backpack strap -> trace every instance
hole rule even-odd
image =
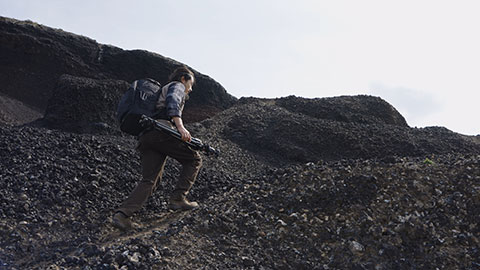
[[[153,79],[149,78],[145,79],[159,86],[160,88],[161,86],[161,84],[157,81]]]
[[[135,80],[133,83],[133,91],[131,97],[131,99],[132,105],[135,101],[135,93],[137,88],[138,82],[138,80]]]

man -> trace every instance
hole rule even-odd
[[[191,149],[185,144],[160,131],[154,130],[149,130],[140,135],[138,149],[140,153],[142,169],[142,179],[124,202],[116,211],[112,219],[113,225],[121,229],[130,229],[132,225],[130,218],[136,211],[140,209],[152,193],[157,183],[161,180],[167,156],[169,156],[181,163],[182,169],[175,189],[169,200],[169,205],[171,209],[190,210],[198,207],[198,203],[189,201],[186,197],[196,178],[202,164],[201,157],[198,152]],[[191,141],[192,138],[189,132],[184,126],[182,119],[182,113],[185,102],[192,89],[195,79],[193,72],[185,67],[179,67],[169,77],[169,83],[163,87],[157,105],[158,113],[156,118],[160,121],[177,129],[181,135],[183,141]]]

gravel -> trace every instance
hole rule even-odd
[[[474,141],[442,128],[416,129],[397,125],[335,121],[291,111],[272,100],[245,100],[210,119],[187,125],[192,134],[220,149],[222,153],[219,159],[204,157],[204,165],[191,192],[191,199],[200,202],[200,208],[194,211],[178,212],[168,210],[166,204],[179,170],[177,162],[168,159],[163,179],[149,201],[133,218],[136,228],[127,232],[117,231],[110,222],[113,211],[135,186],[140,176],[138,155],[135,151],[136,140],[126,136],[70,133],[31,126],[0,126],[1,181],[0,212],[0,269],[479,269],[480,168],[479,145]],[[306,143],[312,134],[316,134],[319,139]],[[370,141],[357,148],[368,136]],[[335,148],[326,147],[329,140]],[[308,128],[302,129],[299,123],[306,124]]]

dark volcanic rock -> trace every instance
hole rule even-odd
[[[33,121],[42,117],[42,114],[34,108],[32,108],[24,103],[17,100],[13,98],[0,94],[0,123],[11,125],[18,125],[27,122]]]
[[[225,136],[234,142],[274,164],[358,158],[377,158],[382,159],[398,156],[419,156],[431,154],[441,154],[454,152],[461,153],[480,153],[480,145],[464,137],[445,128],[433,127],[419,129],[406,126],[400,121],[395,124],[387,124],[387,120],[373,121],[385,112],[385,102],[379,98],[353,97],[340,97],[330,99],[307,99],[301,98],[272,100],[249,98],[240,100],[239,104],[222,113],[219,121],[224,127],[223,132]],[[353,115],[347,122],[346,117],[341,117],[341,121],[336,121],[322,114],[315,114],[317,104],[323,110],[328,107],[333,111],[338,110],[340,103],[345,100],[344,108],[354,100],[370,99],[369,106],[364,108],[357,105],[357,112],[353,113],[347,107],[345,115]],[[392,108],[392,113],[383,117],[388,119],[403,118]],[[369,111],[370,115],[361,116],[361,111]],[[375,99],[380,105],[374,105]],[[288,110],[283,107],[294,108]],[[334,104],[330,100],[335,100]]]
[[[0,127],[0,171],[2,195],[0,199],[0,267],[7,269],[102,269],[199,269],[207,267],[213,269],[406,269],[477,269],[479,264],[480,168],[480,155],[457,153],[416,157],[399,157],[387,162],[373,159],[343,160],[290,165],[279,168],[270,167],[221,136],[222,127],[217,125],[223,112],[214,118],[188,127],[202,138],[207,134],[214,135],[214,144],[224,150],[220,159],[205,158],[205,164],[192,191],[191,198],[201,203],[200,210],[185,212],[167,211],[166,202],[179,169],[177,164],[168,160],[162,181],[143,209],[134,216],[135,230],[123,233],[113,228],[109,222],[113,210],[128,194],[140,177],[139,163],[134,151],[135,141],[125,137],[75,134],[30,127]]]
[[[63,75],[59,79],[52,96],[49,101],[42,123],[50,127],[57,128],[61,128],[77,132],[98,130],[103,129],[110,132],[114,132],[119,129],[116,124],[115,111],[120,97],[129,86],[128,82],[117,80],[98,80],[87,78],[83,78],[67,75]]]
[[[326,98],[307,99],[299,97],[291,96],[275,100],[277,105],[283,107],[292,112],[304,114],[316,118],[350,123],[371,124],[384,124],[395,125],[404,127],[408,127],[407,123],[403,116],[391,105],[382,99],[377,97],[362,95],[355,96],[345,96]]]
[[[286,252],[279,256],[272,256],[274,261],[281,262],[282,257],[293,258],[284,267],[296,264],[313,266],[326,265],[331,269],[434,269],[438,268],[453,269],[474,269],[478,267],[478,259],[479,205],[478,187],[480,179],[478,175],[479,155],[444,155],[432,157],[428,162],[423,158],[403,158],[388,164],[371,160],[310,163],[279,170],[272,174],[268,183],[274,188],[252,203],[268,210],[261,216],[273,218],[263,224],[262,229],[273,232],[263,248],[273,245],[283,246]],[[269,189],[261,185],[256,189],[259,193]],[[282,221],[275,224],[275,220]]]
[[[0,16],[0,58],[3,62],[0,66],[0,80],[2,84],[1,92],[8,97],[13,98],[35,109],[40,113],[44,113],[56,88],[57,82],[63,74],[100,80],[122,80],[130,83],[134,80],[147,77],[155,79],[164,84],[169,74],[182,63],[173,60],[151,52],[140,50],[127,51],[108,45],[99,44],[94,40],[57,29],[54,29],[28,21],[20,21]],[[185,109],[185,115],[191,115],[191,120],[201,120],[232,105],[237,99],[229,95],[221,85],[209,77],[194,70],[197,80],[194,91],[188,104]],[[209,110],[199,110],[199,106],[209,106]],[[32,119],[26,118],[17,120],[24,123]],[[92,83],[84,88],[92,88]]]

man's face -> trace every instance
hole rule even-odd
[[[194,85],[194,81],[195,80],[191,79],[186,80],[185,77],[182,77],[181,82],[184,84],[185,88],[185,94],[187,95],[192,91],[193,83]]]

